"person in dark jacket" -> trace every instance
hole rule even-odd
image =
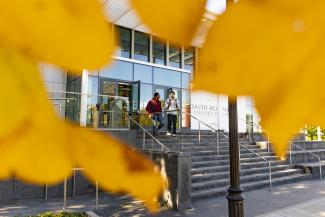
[[[149,113],[149,117],[151,117],[153,121],[153,132],[154,136],[156,136],[159,130],[165,126],[164,121],[164,119],[162,115],[162,107],[159,93],[155,93],[153,99],[149,101],[146,107],[146,111]],[[158,124],[159,122],[159,126]]]

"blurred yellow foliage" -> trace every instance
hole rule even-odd
[[[157,198],[164,188],[165,182],[151,161],[141,154],[135,152],[121,142],[109,136],[72,126],[58,119],[49,101],[38,70],[38,61],[46,61],[60,66],[70,71],[80,72],[83,68],[92,69],[98,68],[108,63],[114,50],[115,45],[112,39],[111,26],[105,19],[99,3],[95,0],[31,0],[27,1],[14,0],[0,2],[0,69],[1,73],[0,86],[1,95],[0,108],[1,119],[0,128],[0,177],[4,179],[12,175],[29,182],[43,184],[47,183],[52,184],[61,181],[70,174],[73,167],[84,167],[84,172],[93,182],[98,181],[100,187],[115,193],[125,192],[145,201],[146,205],[153,210],[157,207]]]

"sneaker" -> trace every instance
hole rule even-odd
[[[177,135],[175,134],[171,135],[174,137]]]
[[[171,133],[167,132],[166,134],[167,136],[171,136]]]

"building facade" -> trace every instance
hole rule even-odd
[[[65,117],[84,126],[94,126],[100,128],[115,129],[128,128],[127,114],[134,112],[138,112],[140,124],[149,125],[150,121],[145,115],[145,108],[147,103],[152,97],[155,92],[160,92],[162,102],[167,98],[170,91],[173,90],[181,106],[182,110],[189,110],[190,104],[190,86],[194,64],[196,49],[195,47],[188,48],[172,46],[166,41],[149,34],[133,30],[119,26],[114,26],[114,30],[119,36],[119,45],[113,58],[113,63],[100,69],[93,71],[84,70],[81,76],[75,76],[70,74],[66,75],[63,71],[50,66],[43,65],[42,69],[50,96],[62,117]],[[182,121],[184,127],[189,124],[184,121]]]

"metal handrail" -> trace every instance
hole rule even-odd
[[[290,146],[289,152],[290,164],[292,164],[292,153],[291,146],[293,146],[317,158],[319,162],[319,168],[320,176],[320,180],[322,180],[322,172],[321,157],[315,154],[310,151],[303,148],[299,146],[294,144],[295,143],[291,143]]]
[[[252,120],[252,124],[256,126],[254,127],[256,127],[262,131],[263,134],[263,131],[265,135],[266,133],[267,139],[267,148],[269,153],[270,151],[270,140],[268,131],[263,128],[257,123],[253,121]],[[238,117],[238,120],[245,121],[247,120],[241,119],[243,118]]]
[[[245,149],[258,157],[263,160],[267,162],[269,169],[269,190],[272,190],[272,168],[271,161],[268,160],[255,152],[246,147],[242,144],[240,144],[240,148],[241,147]]]
[[[129,119],[135,123],[136,125],[142,129],[144,133],[143,136],[144,136],[143,139],[143,149],[145,149],[145,144],[146,140],[145,139],[145,135],[146,133],[161,146],[161,150],[164,151],[164,148],[167,152],[168,151],[170,150],[164,145],[155,137],[147,130],[139,123],[135,120],[129,115],[128,114]]]
[[[199,144],[201,144],[201,124],[202,124],[209,128],[212,132],[217,133],[217,152],[218,156],[220,152],[219,143],[219,135],[218,130],[215,129],[201,120],[189,113],[185,111],[182,111],[182,113],[183,113],[190,116],[190,117],[196,119],[194,120],[198,121],[199,125]]]

